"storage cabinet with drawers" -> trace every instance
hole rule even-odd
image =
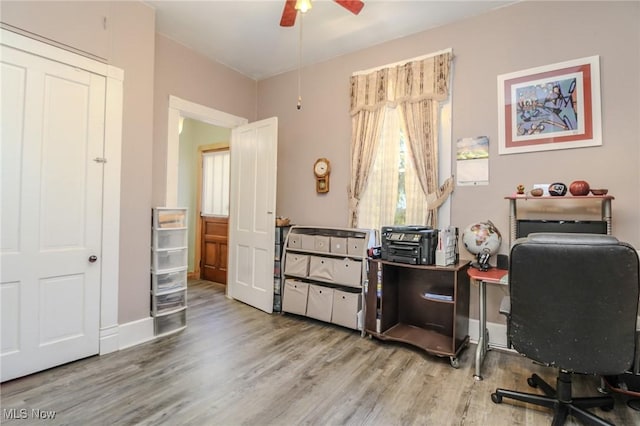
[[[275,228],[274,272],[274,293],[273,312],[281,312],[282,304],[282,272],[283,254],[286,237],[290,229],[291,225],[277,226]]]
[[[178,331],[186,328],[187,266],[187,208],[171,208],[157,207],[152,209],[151,266],[150,312],[154,319],[154,335],[161,335]]]
[[[292,226],[286,239],[283,256],[282,311],[304,316],[354,329],[362,330],[362,323],[364,303],[363,294],[367,277],[366,269],[367,249],[375,244],[375,234],[373,230],[364,229]]]

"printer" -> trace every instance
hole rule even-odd
[[[438,230],[427,226],[409,225],[411,226],[385,226],[381,228],[381,259],[393,262],[403,263],[417,265],[431,265],[435,264],[435,251],[438,239]]]

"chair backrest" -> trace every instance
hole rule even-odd
[[[509,276],[511,311],[509,320],[512,346],[520,353],[536,361],[572,372],[595,374],[618,374],[628,370],[634,361],[636,327],[640,287],[638,254],[630,245],[620,242],[613,236],[590,234],[538,233],[517,240],[511,250]]]

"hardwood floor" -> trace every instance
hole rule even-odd
[[[553,382],[554,370],[534,365],[519,355],[490,351],[484,365],[485,380],[473,381],[473,344],[460,355],[460,369],[452,369],[447,358],[437,358],[408,346],[359,337],[359,332],[292,315],[268,314],[224,297],[224,286],[204,281],[189,282],[188,328],[180,333],[108,355],[92,357],[0,385],[3,424],[94,425],[388,425],[549,425],[552,417],[548,410],[509,403],[493,404],[489,394],[497,387],[530,391],[525,380],[533,371]],[[640,425],[640,412],[628,408],[624,396],[616,393],[616,408],[609,412],[594,410],[597,414],[619,425]],[[597,394],[598,379],[580,376],[574,389],[581,396]],[[34,417],[32,410],[55,411],[55,418],[45,421]],[[27,419],[13,420],[7,417],[19,417],[24,412]],[[572,417],[568,425],[580,424]]]

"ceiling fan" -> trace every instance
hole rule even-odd
[[[285,0],[285,4],[279,26],[288,27],[294,26],[298,10],[304,12],[311,8],[311,0]],[[357,16],[364,6],[364,2],[361,0],[333,0],[338,4]]]

